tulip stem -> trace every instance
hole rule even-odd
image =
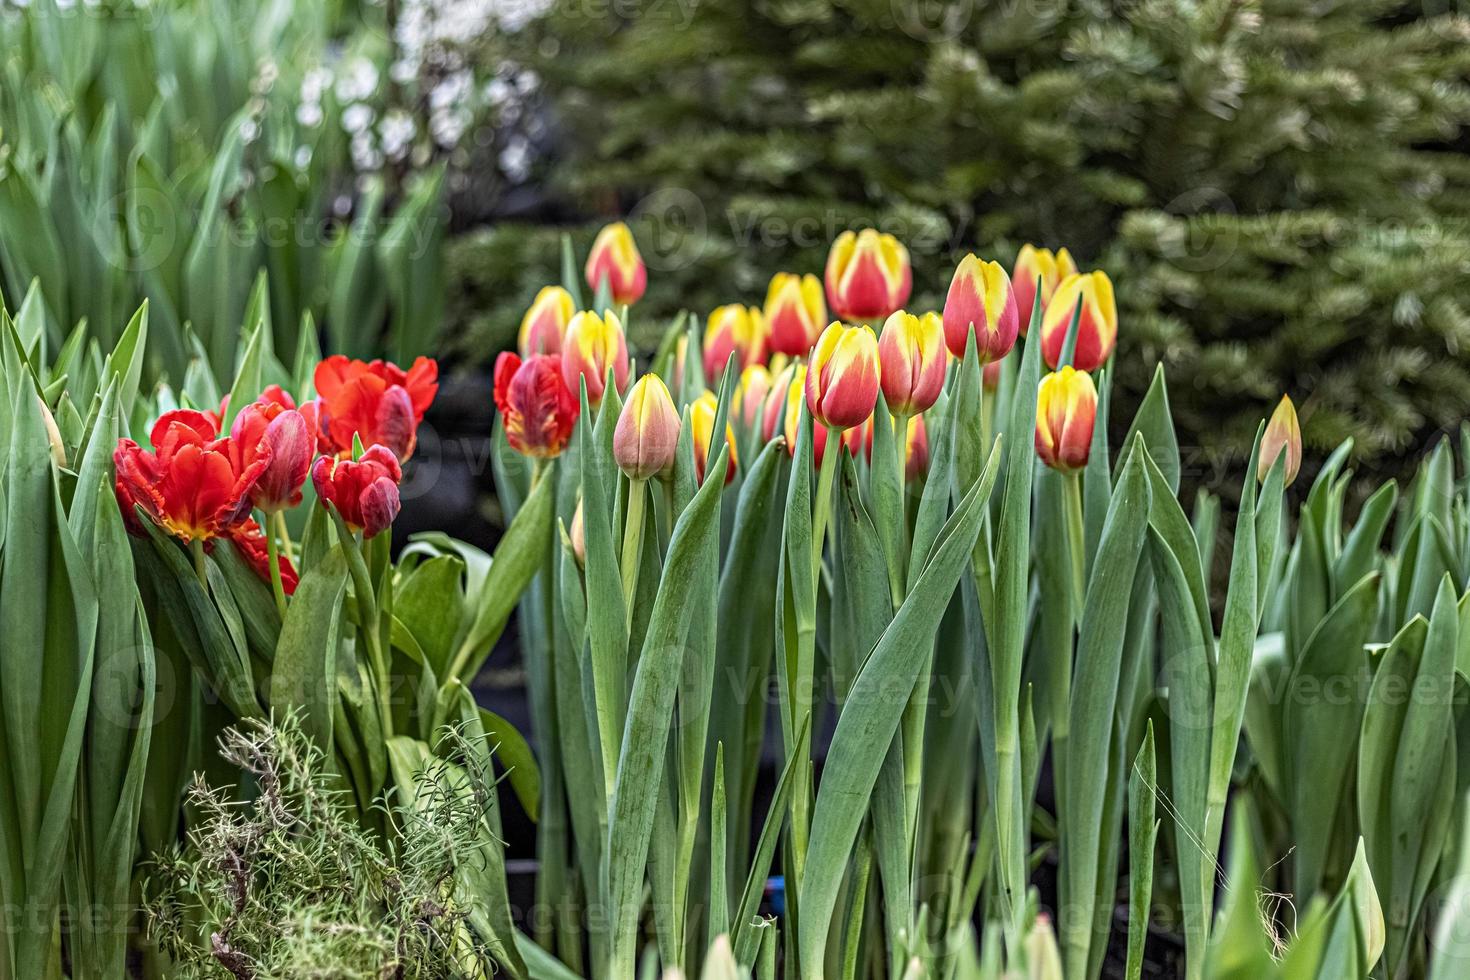
[[[842,450],[842,430],[828,425],[825,448],[820,470],[812,529],[812,546],[813,550],[812,571],[814,587],[820,580],[825,539],[831,508],[836,465]]]
[[[271,517],[271,523],[275,532],[279,537],[279,541],[288,563],[294,566],[295,562],[294,548],[285,516],[284,510],[276,510]]]
[[[1086,593],[1085,573],[1084,536],[1080,472],[1075,471],[1064,474],[1066,505],[1066,520],[1071,562],[1074,621],[1080,625]]]
[[[646,489],[647,480],[631,479],[629,486],[629,493],[623,539],[621,566],[623,592],[627,608],[627,624],[630,631],[633,615],[633,606],[640,564],[645,515]]]
[[[209,588],[203,538],[194,537],[190,542],[190,546],[195,572],[207,596]]]
[[[994,408],[997,394],[993,391],[982,390],[981,399],[981,422],[982,444],[983,450],[988,453],[992,445]]]
[[[265,533],[267,549],[267,558],[272,588],[277,609],[283,622],[286,616],[287,607],[279,560],[279,553],[276,535],[272,529],[267,529]],[[279,515],[279,510],[266,523],[274,525],[274,517]]]

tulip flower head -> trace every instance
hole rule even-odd
[[[570,321],[563,341],[561,367],[566,386],[576,398],[579,392],[579,379],[585,379],[589,403],[594,406],[600,404],[605,388],[607,374],[610,368],[619,393],[626,387],[629,371],[629,360],[623,328],[618,316],[610,311],[601,316],[591,311],[580,311]]]
[[[816,277],[810,274],[803,276],[782,272],[776,274],[770,282],[764,308],[764,316],[769,334],[769,344],[772,351],[791,356],[803,356],[810,350],[827,318],[827,314],[822,285]]]
[[[970,253],[959,264],[950,285],[943,311],[943,325],[948,349],[957,357],[963,357],[972,328],[977,340],[979,361],[982,365],[1003,358],[1014,346],[1019,330],[1019,314],[1016,297],[1009,278],[998,262],[981,260]]]
[[[926,313],[921,318],[900,310],[888,317],[878,341],[881,389],[890,411],[894,416],[911,416],[928,410],[937,400],[943,388],[948,362],[942,320],[938,314]]]
[[[585,523],[583,501],[579,494],[568,535],[574,555],[579,565],[585,566],[586,560],[586,548]]]
[[[872,413],[879,389],[878,343],[872,331],[865,327],[847,325],[833,321],[819,338],[811,353],[805,380],[807,405],[815,421],[823,426],[844,429],[859,425]]]
[[[545,286],[539,291],[532,305],[523,316],[518,335],[518,350],[523,358],[536,354],[555,354],[560,352],[563,338],[570,319],[576,313],[574,302],[570,293],[559,285]]]
[[[1284,486],[1290,486],[1298,475],[1302,459],[1302,440],[1298,417],[1294,405],[1288,396],[1283,396],[1269,420],[1261,441],[1258,459],[1257,477],[1260,482],[1264,482],[1278,456],[1284,455]]]
[[[718,408],[718,402],[713,392],[706,391],[689,406],[692,442],[694,448],[696,477],[699,482],[703,482],[707,466],[712,453],[711,447]],[[725,432],[728,451],[728,459],[724,483],[729,484],[733,480],[737,470],[736,444],[733,429],[727,422]]]
[[[1067,473],[1079,471],[1086,466],[1092,442],[1096,415],[1097,393],[1091,377],[1086,373],[1065,365],[1061,370],[1044,376],[1039,384],[1035,439],[1035,448],[1043,463],[1052,469]]]
[[[733,409],[745,430],[752,429],[760,415],[774,382],[772,375],[768,368],[760,364],[752,364],[741,372]]]
[[[669,392],[662,379],[654,374],[645,374],[634,383],[616,424],[613,437],[613,456],[618,466],[631,480],[645,480],[670,470],[674,464],[681,423]]]
[[[736,355],[738,370],[763,361],[766,353],[767,331],[765,319],[760,309],[732,304],[717,308],[710,315],[706,325],[703,344],[705,378],[712,384],[717,384],[732,354]]]
[[[407,371],[382,360],[365,362],[334,354],[316,366],[313,383],[318,396],[315,404],[302,411],[318,437],[318,448],[330,454],[349,455],[356,437],[365,445],[380,444],[393,451],[401,462],[407,460],[415,449],[417,428],[437,391],[438,364],[430,358],[418,357]]]
[[[269,444],[243,463],[227,438],[219,439],[215,424],[206,413],[193,410],[176,410],[163,414],[149,432],[153,451],[144,450],[132,439],[120,439],[114,453],[116,495],[126,523],[139,534],[134,509],[139,506],[154,523],[186,542],[224,536],[248,517],[251,491],[270,462]]]
[[[907,460],[905,470],[905,480],[911,482],[917,480],[927,473],[929,462],[929,449],[926,424],[922,415],[915,415],[908,419],[906,435],[907,443]]]
[[[270,583],[271,579],[269,550],[264,531],[255,520],[248,518],[231,529],[229,537],[239,553],[262,581]],[[299,573],[285,555],[277,555],[277,562],[284,595],[292,596],[299,582]]]
[[[1019,250],[1011,278],[1017,302],[1020,335],[1024,337],[1027,333],[1039,291],[1043,314],[1060,281],[1079,271],[1067,248],[1061,248],[1055,255],[1047,248],[1037,248],[1027,243]]]
[[[300,504],[303,488],[317,444],[307,422],[288,395],[274,384],[255,402],[242,409],[232,424],[230,439],[232,463],[242,471],[263,455],[268,462],[249,495],[254,506],[270,514]]]
[[[396,455],[386,447],[375,445],[370,447],[357,459],[322,456],[317,459],[312,469],[312,480],[319,499],[334,506],[350,529],[363,532],[364,538],[371,538],[390,526],[400,511],[399,483],[402,472]]]
[[[1071,365],[1081,371],[1090,372],[1103,365],[1112,354],[1117,338],[1117,313],[1113,285],[1105,272],[1095,271],[1089,273],[1072,275],[1060,283],[1047,306],[1042,325],[1042,355],[1048,366],[1054,369],[1058,363],[1074,315],[1079,309],[1076,342]]]
[[[912,287],[912,272],[908,250],[893,236],[869,228],[857,233],[845,230],[833,244],[824,270],[827,298],[834,315],[845,320],[879,321],[902,307],[908,300]]]
[[[633,305],[644,294],[647,283],[647,270],[628,226],[623,222],[615,222],[604,227],[597,235],[586,263],[585,273],[588,286],[595,292],[604,278],[608,281],[613,301],[622,305]]]
[[[570,437],[581,406],[564,381],[560,356],[554,355],[534,355],[524,361],[508,350],[497,357],[494,375],[494,402],[501,415],[507,439],[512,448],[523,455],[538,458],[555,457],[563,451]]]

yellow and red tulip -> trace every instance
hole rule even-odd
[[[766,399],[770,392],[773,384],[773,377],[768,368],[760,364],[752,364],[744,369],[741,373],[739,386],[736,392],[734,410],[745,430],[750,430],[760,416]]]
[[[608,370],[612,370],[614,382],[620,393],[626,386],[629,370],[629,360],[623,328],[617,315],[610,310],[601,316],[591,311],[582,311],[575,314],[569,322],[561,353],[561,367],[566,385],[575,398],[579,396],[579,379],[585,379],[589,404],[598,405],[603,397]]]
[[[890,412],[896,416],[911,416],[926,411],[936,402],[943,388],[948,362],[942,319],[936,312],[917,316],[899,310],[888,317],[878,341],[881,388]]]
[[[948,348],[957,357],[963,357],[972,328],[977,339],[979,362],[984,364],[1004,358],[1014,345],[1019,331],[1019,315],[1016,297],[1009,278],[998,262],[982,260],[970,253],[959,263],[949,288],[943,310],[943,327]]]
[[[1019,317],[1019,334],[1024,337],[1027,333],[1039,290],[1043,313],[1060,281],[1079,271],[1067,248],[1062,248],[1053,254],[1050,249],[1035,247],[1027,243],[1020,249],[1011,276]]]
[[[1302,440],[1298,417],[1293,403],[1288,396],[1283,395],[1267,424],[1260,446],[1257,473],[1258,480],[1264,482],[1274,461],[1284,453],[1284,486],[1290,486],[1299,473],[1302,457]]]
[[[580,403],[567,386],[563,378],[561,359],[556,355],[533,355],[523,362],[514,352],[501,352],[496,362],[494,376],[494,397],[510,447],[523,455],[539,458],[555,457],[565,449],[580,410]]]
[[[620,469],[632,480],[644,480],[670,470],[675,460],[681,422],[665,383],[656,374],[645,374],[634,383],[616,424],[613,437],[613,457]]]
[[[703,481],[712,450],[711,446],[718,407],[718,402],[713,392],[706,391],[690,405],[690,426],[695,458],[696,477],[699,482]],[[732,481],[737,471],[736,443],[733,429],[727,421],[725,433],[728,450],[728,459],[725,477],[726,484]]]
[[[1035,439],[1035,448],[1043,463],[1053,469],[1063,472],[1077,472],[1086,466],[1092,442],[1096,416],[1097,393],[1090,375],[1065,365],[1061,370],[1044,376],[1039,384]]]
[[[769,346],[772,351],[791,356],[803,356],[810,350],[827,318],[821,282],[814,276],[777,272],[770,282],[764,308],[764,316],[769,334]]]
[[[588,286],[595,292],[604,278],[608,281],[613,301],[619,304],[631,305],[644,295],[647,283],[647,270],[628,226],[623,222],[615,222],[604,227],[597,235],[586,263],[585,274]]]
[[[923,415],[916,415],[909,418],[906,431],[907,447],[907,461],[905,471],[905,479],[910,482],[918,479],[927,473],[929,462],[929,446],[927,438],[927,429]]]
[[[832,245],[825,269],[825,284],[828,302],[835,316],[848,320],[881,320],[907,303],[912,287],[912,272],[908,250],[893,236],[869,228],[857,233],[845,230]]]
[[[732,304],[716,308],[709,316],[703,340],[705,377],[710,384],[717,384],[732,354],[737,356],[737,369],[742,370],[765,359],[768,332],[765,319],[760,309]]]
[[[1117,312],[1113,286],[1107,275],[1101,271],[1071,275],[1060,283],[1047,306],[1042,325],[1042,355],[1048,366],[1054,369],[1058,363],[1074,313],[1080,308],[1072,365],[1085,373],[1095,370],[1106,362],[1113,352],[1117,337]]]
[[[822,333],[812,350],[804,384],[808,408],[815,421],[822,426],[844,429],[859,425],[872,414],[879,390],[878,343],[872,331],[862,326],[851,326],[835,321]]]
[[[559,285],[545,286],[539,291],[532,305],[522,318],[518,336],[518,350],[523,358],[536,354],[555,354],[560,352],[564,335],[569,322],[576,311],[573,299],[570,293]]]

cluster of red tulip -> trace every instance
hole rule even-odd
[[[851,452],[871,451],[873,410],[880,392],[907,434],[904,458],[909,479],[924,473],[928,454],[923,415],[941,395],[950,357],[962,357],[973,334],[988,391],[998,384],[1001,363],[1023,334],[1040,295],[1042,357],[1053,370],[1038,389],[1037,452],[1047,465],[1071,473],[1087,464],[1098,395],[1089,374],[1109,360],[1117,339],[1117,316],[1111,281],[1103,271],[1079,272],[1069,252],[1023,247],[1009,276],[1001,264],[966,255],[950,283],[943,311],[916,315],[903,309],[913,288],[908,250],[893,236],[869,229],[843,233],[832,246],[823,278],[780,272],[771,280],[764,306],[723,305],[709,314],[703,341],[704,377],[717,378],[733,357],[741,372],[734,417],[768,442],[780,431],[793,451],[802,397],[815,421],[814,456],[820,464],[829,432],[839,432]],[[629,372],[626,343],[617,316],[578,312],[568,291],[553,285],[542,290],[521,324],[519,354],[503,353],[496,367],[496,398],[512,448],[529,456],[548,457],[561,453],[576,421],[578,380],[585,378],[591,402],[599,401],[609,368],[621,391]],[[667,470],[672,463],[680,421],[664,381],[652,375],[639,379],[620,417],[613,451],[622,470],[639,480]],[[619,222],[599,234],[585,268],[589,287],[606,280],[617,302],[634,302],[647,286],[645,268],[628,228]],[[699,470],[708,454],[715,408],[712,394],[690,410]],[[1057,368],[1074,318],[1077,324],[1070,363]],[[734,432],[727,430],[734,476]]]
[[[387,528],[398,515],[401,466],[414,452],[418,427],[437,390],[437,363],[419,357],[407,371],[385,361],[361,362],[337,355],[318,363],[313,380],[316,397],[298,406],[290,395],[274,384],[236,414],[227,435],[220,434],[228,409],[228,395],[217,412],[183,409],[166,412],[152,425],[149,450],[124,437],[115,448],[116,494],[124,517],[133,533],[142,534],[138,511],[166,532],[190,545],[199,555],[218,538],[231,539],[259,574],[286,595],[294,591],[297,578],[283,512],[301,503],[308,473],[319,499],[332,505],[351,529],[369,539]],[[269,530],[250,515],[261,511]]]

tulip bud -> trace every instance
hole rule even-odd
[[[1095,370],[1107,361],[1115,346],[1117,335],[1117,314],[1113,285],[1105,272],[1095,271],[1090,273],[1072,275],[1060,283],[1046,308],[1042,326],[1042,354],[1048,366],[1054,369],[1058,363],[1075,312],[1080,308],[1072,365],[1080,371],[1089,372]]]
[[[905,471],[905,480],[914,481],[926,474],[929,466],[929,446],[927,438],[927,428],[922,415],[916,415],[909,418],[906,432],[907,446],[907,461]]]
[[[523,362],[515,353],[507,351],[497,357],[494,375],[494,398],[510,447],[524,455],[540,458],[556,457],[565,449],[580,410],[580,404],[563,380],[561,358],[556,355],[533,355]]]
[[[586,543],[583,501],[579,495],[569,531],[569,536],[574,554],[579,565],[585,566],[586,558]]]
[[[764,308],[764,316],[769,334],[769,345],[774,352],[791,356],[803,356],[810,350],[827,318],[821,283],[812,275],[799,276],[782,272],[774,275],[769,286]]]
[[[258,458],[266,459],[266,464],[250,495],[252,504],[269,514],[298,505],[302,499],[302,491],[316,447],[316,440],[303,414],[264,394],[260,399],[242,409],[233,422],[230,437],[230,453],[237,469],[244,470]]]
[[[750,430],[758,419],[773,383],[772,375],[764,365],[752,364],[741,372],[739,385],[735,395],[735,403],[733,407],[742,424],[743,430]]]
[[[597,290],[602,280],[606,277],[615,304],[632,305],[644,294],[647,282],[647,270],[627,225],[622,222],[615,222],[604,227],[597,235],[586,263],[585,273],[589,289]]]
[[[1038,282],[1043,314],[1059,282],[1078,271],[1068,249],[1062,248],[1055,255],[1048,249],[1027,244],[1022,246],[1016,260],[1011,278],[1017,302],[1020,337],[1027,334],[1038,294]]]
[[[981,260],[970,253],[959,264],[950,285],[943,312],[943,324],[947,346],[956,358],[964,356],[972,326],[977,339],[979,360],[983,364],[1002,359],[1014,346],[1019,331],[1019,311],[1009,278],[998,262]]]
[[[320,456],[312,468],[313,484],[320,499],[333,504],[349,527],[363,532],[365,538],[371,538],[390,526],[400,510],[399,483],[402,474],[396,455],[383,446],[375,445],[368,448],[358,460]]]
[[[694,448],[697,481],[702,482],[712,453],[711,445],[718,406],[717,400],[713,392],[706,391],[690,405],[690,419],[692,440]],[[736,443],[733,430],[727,421],[726,428],[726,438],[728,449],[728,460],[725,478],[726,485],[732,481],[737,471]]]
[[[819,425],[843,429],[858,425],[872,413],[879,389],[878,346],[873,332],[866,327],[850,326],[834,321],[822,334],[811,352],[805,385],[808,408]]]
[[[554,285],[543,287],[538,293],[532,305],[523,316],[518,335],[518,349],[523,358],[536,354],[555,354],[560,352],[564,334],[571,318],[576,313],[572,295],[565,289]]]
[[[982,370],[982,386],[984,391],[991,393],[998,391],[1004,359],[986,363]]]
[[[764,360],[767,340],[766,324],[760,309],[732,304],[717,308],[709,316],[704,337],[704,368],[706,380],[712,384],[717,384],[732,354],[737,355],[737,369],[742,370],[746,367]]]
[[[1260,446],[1257,473],[1258,480],[1264,482],[1272,465],[1281,454],[1285,452],[1284,473],[1284,486],[1290,486],[1298,475],[1302,458],[1302,442],[1298,416],[1290,397],[1283,395],[1267,425]]]
[[[1026,961],[1028,965],[1027,980],[1064,980],[1061,959],[1055,935],[1049,917],[1039,913],[1025,941]]]
[[[829,253],[825,271],[826,294],[834,315],[847,320],[880,320],[902,307],[909,297],[912,286],[912,274],[908,250],[893,236],[868,228],[857,234],[846,230],[836,239]]]
[[[57,468],[62,469],[66,468],[66,457],[64,444],[53,414],[42,398],[37,394],[36,399],[46,433],[51,457]]]
[[[896,416],[912,416],[927,410],[936,402],[944,384],[948,361],[942,321],[939,315],[931,312],[919,317],[899,310],[887,318],[878,342],[881,387],[890,412]]]
[[[1089,456],[1096,416],[1097,393],[1090,375],[1065,365],[1061,370],[1044,376],[1039,385],[1035,440],[1036,451],[1044,464],[1061,472],[1075,472],[1085,467]]]
[[[629,360],[623,328],[617,315],[609,310],[603,317],[592,311],[583,311],[574,315],[570,321],[563,342],[561,366],[566,385],[576,398],[579,391],[579,378],[585,378],[589,403],[596,406],[601,400],[609,367],[613,372],[614,381],[620,393],[626,387],[629,370]]]
[[[645,374],[634,383],[615,426],[613,441],[613,456],[620,469],[632,480],[646,480],[671,468],[675,458],[681,422],[669,392],[662,379],[654,374]]]

